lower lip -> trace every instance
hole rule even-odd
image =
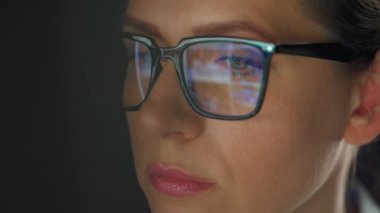
[[[205,182],[198,181],[191,177],[185,174],[178,170],[169,170],[161,168],[148,169],[149,179],[152,184],[156,190],[162,193],[173,196],[180,197],[191,196],[199,194],[212,188],[214,184]]]

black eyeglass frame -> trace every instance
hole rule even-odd
[[[346,63],[350,62],[358,58],[358,53],[345,47],[339,43],[305,43],[279,44],[254,40],[250,39],[234,37],[220,37],[212,36],[192,37],[184,38],[178,43],[176,47],[170,48],[162,48],[158,46],[155,40],[149,37],[133,33],[123,32],[122,35],[123,39],[129,39],[134,41],[143,43],[149,50],[151,54],[152,66],[150,80],[146,95],[139,105],[132,106],[123,108],[128,111],[135,111],[140,109],[142,105],[148,98],[152,89],[162,70],[160,62],[161,59],[170,59],[174,63],[180,83],[181,89],[192,109],[202,116],[214,119],[227,120],[241,120],[250,118],[256,115],[261,109],[264,99],[269,77],[270,63],[272,55],[277,53],[317,58],[331,60]],[[262,51],[264,58],[264,68],[260,91],[256,106],[253,111],[245,115],[233,116],[219,115],[204,111],[195,102],[190,95],[188,89],[183,68],[182,55],[185,49],[190,46],[207,42],[230,42],[250,45],[255,47]]]

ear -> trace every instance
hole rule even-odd
[[[380,134],[380,50],[378,50],[373,61],[370,66],[368,71],[360,82],[357,93],[357,104],[355,105],[350,117],[348,125],[346,129],[344,137],[347,142],[354,145],[364,145],[371,142],[375,138]]]

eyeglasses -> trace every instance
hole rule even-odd
[[[250,118],[259,112],[263,102],[268,79],[271,58],[273,54],[278,53],[319,58],[344,62],[349,62],[357,58],[356,52],[348,49],[337,43],[319,43],[279,44],[232,37],[195,37],[182,39],[175,48],[160,48],[153,39],[145,36],[128,33],[123,33],[122,38],[127,55],[128,65],[122,77],[123,85],[118,87],[121,91],[119,104],[126,110],[138,110],[148,98],[151,91],[162,70],[160,59],[168,59],[173,61],[177,72],[181,88],[190,106],[199,114],[209,118],[227,120],[238,120]]]

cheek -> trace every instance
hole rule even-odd
[[[266,209],[274,199],[279,201],[278,207],[289,208],[285,205],[296,205],[317,190],[331,172],[332,168],[335,164],[340,148],[340,141],[343,135],[349,113],[349,96],[347,84],[343,83],[341,73],[335,73],[330,64],[319,65],[317,69],[298,70],[289,68],[285,70],[272,70],[265,102],[261,112],[255,117],[249,120],[214,128],[220,130],[218,140],[224,143],[222,150],[224,157],[228,159],[228,166],[232,171],[228,173],[233,174],[231,185],[237,186],[235,191],[240,200],[250,199],[260,201],[256,203]],[[302,66],[303,61],[291,62],[305,68],[310,66]]]
[[[144,125],[142,125],[142,120],[139,112],[138,111],[136,112],[130,112],[126,113],[126,114],[128,125],[130,136],[130,140],[132,148],[133,153],[132,151],[136,171],[137,177],[139,181],[143,180],[142,175],[146,174],[145,173],[144,166],[145,161],[144,156],[146,156],[146,153],[150,153],[148,148],[155,149],[155,147],[153,147],[159,143],[151,142],[152,143],[144,142],[145,141],[149,141],[146,136],[145,132]]]
[[[325,60],[311,59],[306,59],[303,57],[290,57],[282,58],[278,57],[272,64],[271,74],[268,87],[267,98],[263,105],[267,110],[267,120],[276,121],[273,123],[283,124],[285,128],[291,128],[298,132],[296,136],[308,136],[312,138],[324,137],[324,141],[336,141],[342,137],[348,120],[350,109],[350,85],[346,71],[334,62],[330,62]],[[288,65],[286,67],[278,65]]]

